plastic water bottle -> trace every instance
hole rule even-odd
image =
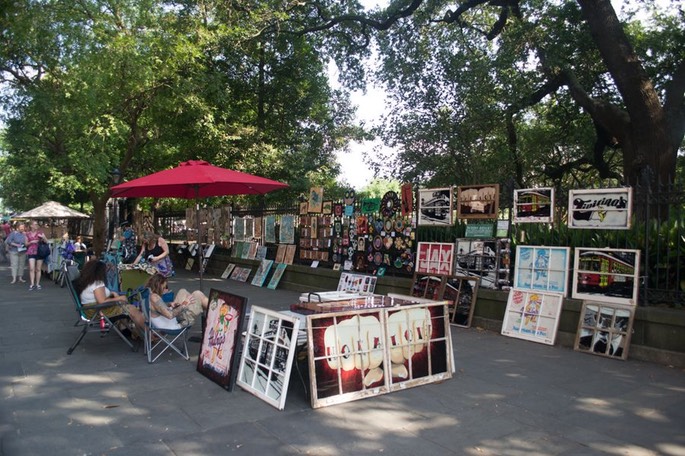
[[[101,315],[100,318],[100,328],[104,333],[106,326],[104,316]]]

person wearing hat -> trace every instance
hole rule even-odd
[[[119,225],[123,229],[120,238],[122,249],[122,263],[128,264],[133,263],[137,256],[137,238],[130,222],[125,221]]]

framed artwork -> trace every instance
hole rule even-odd
[[[400,390],[410,387],[444,380],[452,377],[452,353],[451,338],[445,302],[428,303],[409,305],[384,309],[387,316],[385,327],[385,344],[388,348],[389,373],[388,378],[390,391]]]
[[[276,225],[276,217],[273,215],[269,215],[264,218],[264,243],[276,243],[275,229]]]
[[[193,258],[188,258],[186,262],[185,269],[188,270],[192,270],[192,268],[195,262],[195,259]]]
[[[343,272],[340,276],[336,291],[341,292],[346,292],[365,295],[370,295],[374,293],[377,282],[377,277],[362,274],[358,274]]]
[[[582,307],[574,349],[578,351],[611,358],[627,359],[634,318],[634,308],[629,306],[607,304],[598,302],[584,301]]]
[[[295,255],[296,249],[296,245],[294,244],[288,244],[286,247],[285,257],[284,259],[284,263],[292,265]]]
[[[474,276],[447,276],[444,281],[443,288],[440,299],[447,301],[450,319],[450,323],[462,327],[470,327],[471,325],[476,303],[478,290],[480,283],[480,277]]]
[[[477,276],[481,278],[480,286],[487,288],[497,288],[499,279],[498,272],[499,259],[497,254],[498,250],[498,243],[496,239],[475,239],[459,238],[456,242],[455,267],[454,275],[463,276]]]
[[[257,252],[259,246],[257,242],[250,242],[249,244],[249,248],[248,252],[247,259],[252,259],[252,260],[256,259]]]
[[[235,267],[232,274],[231,273],[230,279],[242,282],[246,282],[251,272],[251,268],[237,267]]]
[[[439,300],[443,287],[444,276],[438,276],[427,274],[423,274],[415,273],[412,286],[409,293],[411,296],[433,300]]]
[[[258,246],[257,251],[255,258],[256,260],[261,261],[265,259],[267,254],[268,250],[266,246]]]
[[[311,187],[310,189],[308,203],[308,213],[321,213],[323,204],[323,187]]]
[[[487,185],[459,186],[457,194],[457,217],[461,219],[496,219],[498,215],[499,193],[499,184],[489,184]]]
[[[514,189],[514,206],[512,216],[512,223],[553,223],[554,207],[554,189],[550,187],[543,188]]]
[[[327,214],[332,214],[333,210],[333,202],[330,200],[326,200],[328,201],[323,201],[322,208],[322,214],[329,215]]]
[[[246,240],[251,240],[255,237],[254,232],[254,219],[251,217],[247,217],[244,219],[245,225],[245,231],[244,235]]]
[[[286,249],[286,245],[284,244],[278,244],[275,258],[275,262],[278,263],[284,263]]]
[[[297,339],[300,323],[300,319],[286,315],[257,306],[252,306],[244,342],[237,379],[238,386],[280,410],[284,408],[286,399],[290,374],[296,349]]]
[[[232,263],[228,264],[221,276],[222,279],[227,279],[231,274],[236,265]]]
[[[513,286],[518,289],[533,290],[558,293],[567,296],[568,273],[570,260],[570,247],[562,247],[517,246]]]
[[[568,204],[568,227],[578,229],[630,229],[632,210],[632,187],[623,187],[621,188],[570,190]]]
[[[308,202],[306,201],[299,203],[299,215],[307,215],[309,211],[308,208]]]
[[[417,249],[417,257],[415,273],[430,274],[449,275],[452,271],[454,254],[454,244],[450,243],[419,242]]]
[[[245,241],[245,219],[241,217],[234,217],[233,222],[233,233],[235,241]]]
[[[506,336],[552,345],[554,344],[558,327],[562,307],[563,295],[556,293],[551,293],[527,290],[519,290],[514,288],[510,290],[502,326],[501,333]]]
[[[277,263],[271,278],[267,286],[268,289],[276,289],[284,273],[287,266],[285,263]]]
[[[604,248],[600,249],[588,248],[575,248],[572,297],[578,299],[601,301],[605,303],[611,303],[633,305],[637,304],[640,251]]]
[[[419,208],[418,225],[440,225],[447,226],[452,224],[452,188],[435,188],[433,189],[422,189],[418,190]]]
[[[383,327],[385,316],[381,309],[371,309],[332,313],[307,315],[308,352],[310,377],[311,405],[316,408],[387,393],[388,389],[387,374],[391,369],[386,350],[383,343]]]
[[[248,259],[249,257],[250,252],[252,243],[250,242],[243,242],[242,247],[241,258],[244,259]]]
[[[283,215],[280,220],[279,243],[286,244],[293,244],[295,241],[295,216],[289,215]]]
[[[237,350],[240,343],[240,335],[247,310],[247,298],[211,288],[209,295],[209,304],[205,312],[205,318],[206,324],[203,330],[202,342],[196,370],[227,390],[232,391],[235,381],[238,364],[237,355]]]
[[[259,266],[251,282],[252,285],[262,287],[270,270],[273,264],[273,260],[265,259],[261,261]]]

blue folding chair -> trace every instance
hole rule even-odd
[[[159,328],[155,326],[150,317],[150,290],[146,287],[140,294],[140,300],[141,306],[145,319],[145,329],[144,338],[145,350],[149,363],[153,363],[164,353],[170,348],[186,360],[190,360],[187,342],[187,337],[192,325],[185,326],[178,329],[173,329]],[[170,298],[173,299],[173,294]]]

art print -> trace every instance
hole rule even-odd
[[[246,239],[245,230],[245,219],[241,217],[234,217],[233,230],[234,240],[239,241],[243,241]]]
[[[516,257],[516,263],[514,271],[514,288],[560,293],[566,297],[568,290],[568,273],[570,262],[570,247],[563,247],[517,246]]]
[[[346,292],[364,295],[371,295],[374,293],[377,281],[377,277],[366,275],[343,272],[340,277],[336,291],[341,292]]]
[[[447,301],[450,319],[450,323],[462,327],[470,327],[472,322],[480,281],[480,277],[474,276],[449,276],[444,279],[444,284],[439,299]]]
[[[480,287],[493,289],[498,288],[498,283],[499,279],[498,270],[499,259],[498,254],[498,241],[495,239],[473,239],[459,238],[456,243],[455,264],[454,274],[464,276],[477,276],[481,278]]]
[[[447,226],[452,224],[452,188],[435,188],[433,189],[420,189],[418,193],[419,203],[419,210],[418,225],[440,225]]]
[[[361,214],[375,214],[380,212],[381,206],[381,198],[366,198],[361,200]]]
[[[554,212],[554,189],[546,187],[540,188],[518,189],[514,190],[514,208],[511,221],[515,224],[520,223],[552,223]]]
[[[293,244],[295,241],[295,216],[289,215],[285,215],[281,217],[280,223],[279,238],[279,243],[284,244]]]
[[[241,282],[246,282],[251,272],[251,268],[237,267],[235,267],[230,277],[231,280],[235,280]]]
[[[416,304],[387,309],[387,321],[385,329],[385,344],[388,348],[389,373],[388,377],[390,391],[400,390],[409,387],[451,378],[452,374],[452,352],[450,332],[446,307],[443,302],[430,304]]]
[[[275,258],[275,262],[278,263],[284,263],[285,256],[286,250],[286,245],[284,244],[278,244]]]
[[[251,310],[250,318],[245,335],[245,343],[241,358],[237,381],[237,385],[280,410],[284,409],[292,364],[296,350],[297,339],[300,323],[298,318],[288,316],[260,307],[254,306]]]
[[[306,201],[299,203],[299,212],[298,210],[299,215],[307,215],[309,211],[308,204],[308,202]]]
[[[292,265],[293,263],[296,251],[296,246],[293,244],[288,244],[286,248],[285,258],[284,259],[284,263],[287,264]]]
[[[262,287],[270,270],[273,264],[273,260],[264,259],[260,263],[258,268],[251,282],[252,285]]]
[[[562,306],[563,296],[560,294],[525,290],[511,289],[503,322],[501,333],[506,336],[552,345],[554,344],[558,327]]]
[[[443,285],[445,277],[443,276],[438,276],[427,274],[423,274],[415,273],[410,293],[411,296],[433,300],[439,300],[443,289]]]
[[[572,297],[578,299],[592,300],[618,304],[637,305],[640,251],[636,250],[581,248],[576,248],[575,252]]]
[[[580,190],[570,190],[568,204],[568,227],[579,229],[629,229],[631,224],[632,206],[632,187],[623,188]]]
[[[321,213],[323,206],[323,187],[312,187],[310,189],[308,203],[308,213]]]
[[[459,186],[457,194],[457,217],[461,219],[496,219],[498,215],[499,193],[499,184],[489,184],[487,185]]]
[[[276,217],[272,215],[264,217],[264,243],[276,243],[276,237],[275,233],[276,225]]]
[[[416,273],[429,274],[437,274],[448,275],[452,272],[454,253],[454,244],[450,243],[439,243],[419,242],[417,249]]]
[[[584,301],[579,322],[576,341],[574,349],[579,351],[601,356],[620,359],[627,359],[634,318],[634,308],[630,306],[617,305],[588,301]]]
[[[254,219],[251,217],[247,217],[244,219],[245,225],[245,230],[244,235],[246,240],[251,240],[255,237],[254,232]]]
[[[284,263],[277,263],[274,272],[267,286],[268,289],[277,289],[279,283],[286,269],[287,265]]]
[[[231,274],[236,265],[232,263],[228,264],[221,276],[222,279],[227,279]]]
[[[307,323],[310,379],[311,385],[311,406],[315,408],[381,394],[388,392],[388,381],[389,364],[386,358],[387,354],[383,342],[383,328],[385,321],[385,314],[380,310],[357,311],[307,315]]]
[[[206,326],[203,330],[202,341],[197,367],[197,371],[231,392],[235,381],[237,365],[237,352],[240,341],[240,335],[247,308],[247,298],[215,289],[211,289],[209,295],[209,304],[205,313]]]
[[[256,259],[256,257],[259,245],[257,242],[250,242],[249,244],[249,248],[247,258],[252,260]]]
[[[401,213],[403,217],[409,216],[413,213],[414,209],[414,194],[413,185],[410,183],[404,183],[401,187],[400,194],[401,192]]]
[[[325,201],[323,201],[322,208],[322,214],[328,215],[333,213],[333,202],[329,200]]]

